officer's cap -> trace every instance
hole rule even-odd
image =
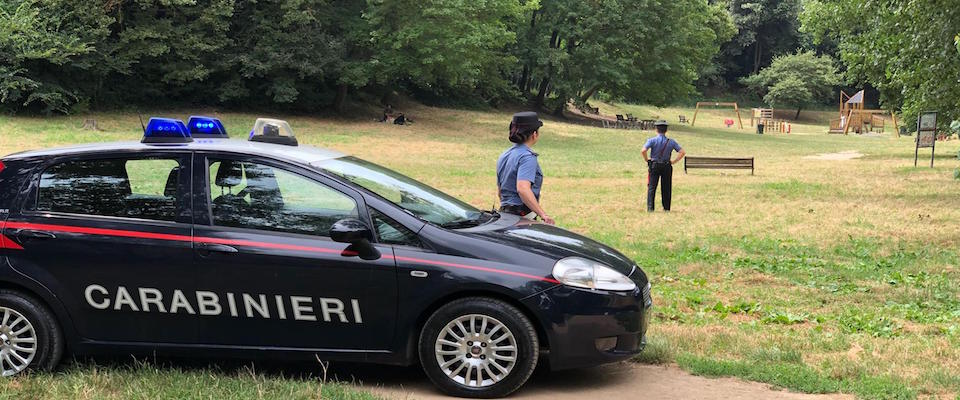
[[[662,126],[666,127],[669,126],[668,122],[665,120],[664,120],[660,119],[662,120],[657,120],[654,124],[654,126],[658,126],[656,127]]]
[[[538,118],[538,114],[535,112],[520,112],[513,115],[513,118],[511,122],[511,126],[515,126],[521,129],[526,130],[535,130],[542,126],[543,126],[543,122]]]

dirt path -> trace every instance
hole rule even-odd
[[[730,378],[706,378],[691,375],[674,366],[654,366],[623,363],[584,370],[536,373],[524,388],[509,398],[513,400],[554,400],[657,399],[799,399],[812,400],[853,399],[851,395],[816,395],[802,394],[772,389],[769,385]],[[434,388],[426,377],[415,368],[397,369],[389,368],[373,375],[375,371],[367,371],[358,375],[352,374],[353,380],[360,382],[363,387],[389,399],[400,400],[418,400],[449,399]]]

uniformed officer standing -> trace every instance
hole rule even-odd
[[[502,212],[525,216],[533,212],[548,224],[555,224],[554,220],[545,212],[539,202],[540,195],[543,179],[543,174],[538,162],[538,154],[532,151],[531,147],[539,140],[539,128],[543,125],[536,112],[521,112],[515,114],[510,125],[509,139],[514,145],[501,154],[497,163],[497,177],[498,193]]]
[[[664,120],[659,120],[654,124],[658,135],[647,140],[642,150],[642,154],[648,166],[647,211],[653,212],[658,181],[661,185],[661,192],[663,209],[669,213],[671,205],[672,180],[673,164],[680,161],[686,154],[682,147],[674,140],[666,137],[668,123]],[[672,151],[678,152],[677,158],[671,161]],[[648,157],[648,151],[653,152]]]

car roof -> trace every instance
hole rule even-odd
[[[309,146],[293,146],[229,139],[194,139],[192,143],[174,144],[144,144],[137,141],[94,143],[20,152],[2,158],[7,160],[68,155],[77,155],[119,151],[161,151],[165,150],[178,151],[186,150],[199,151],[221,151],[276,158],[306,164],[342,157],[346,154],[331,150]]]

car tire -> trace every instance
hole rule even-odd
[[[39,301],[33,297],[18,291],[0,289],[0,376],[12,376],[27,371],[45,371],[53,369],[60,362],[64,349],[64,341],[61,329],[52,313]]]
[[[432,314],[425,324],[421,332],[418,345],[420,361],[428,377],[437,387],[448,395],[471,398],[497,398],[507,396],[521,387],[533,373],[539,358],[539,342],[534,326],[522,311],[505,302],[491,298],[471,297],[456,300],[442,307]]]

